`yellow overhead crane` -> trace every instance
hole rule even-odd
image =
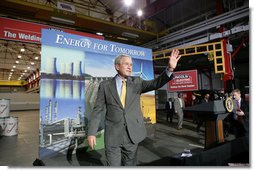
[[[0,86],[25,86],[27,83],[25,80],[0,80]]]
[[[225,67],[224,54],[223,41],[219,41],[221,42],[216,42],[198,45],[181,48],[177,49],[180,51],[180,55],[183,56],[188,56],[200,54],[208,54],[208,60],[211,61],[213,60],[214,61],[214,65],[215,73],[218,74],[225,73]],[[163,50],[161,51],[157,51],[153,52],[153,60],[158,60],[168,58],[170,57],[170,54],[172,50]]]

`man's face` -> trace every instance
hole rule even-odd
[[[240,100],[240,96],[241,96],[239,93],[235,92],[233,94],[233,98],[237,100]]]
[[[205,97],[207,99],[209,99],[210,95],[208,94],[206,94]]]
[[[122,59],[121,57],[120,64],[116,64],[115,66],[117,71],[120,76],[125,78],[129,76],[131,76],[132,70],[132,62],[131,58],[127,57],[123,57]]]

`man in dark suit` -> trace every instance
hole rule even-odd
[[[234,100],[236,101],[237,109],[237,110],[232,113],[233,115],[232,119],[232,123],[233,131],[236,137],[237,138],[243,136],[248,136],[249,124],[249,117],[248,106],[246,102],[245,102],[243,98],[241,98],[241,93],[239,89],[234,89],[232,92]]]
[[[168,98],[168,99],[165,104],[166,113],[167,113],[166,117],[166,121],[169,122],[168,120],[170,117],[170,123],[174,122],[173,121],[174,108],[173,105],[173,98]]]
[[[178,50],[173,50],[169,59],[168,66],[167,68],[160,76],[153,80],[144,80],[139,77],[131,77],[132,69],[132,60],[130,56],[126,55],[119,55],[115,60],[115,68],[118,74],[110,80],[102,81],[99,87],[98,93],[94,109],[89,123],[88,134],[88,144],[92,150],[96,144],[96,138],[95,136],[99,126],[103,113],[106,113],[105,118],[105,152],[108,165],[113,166],[136,166],[136,156],[138,145],[138,143],[145,139],[146,135],[146,131],[143,118],[140,107],[140,95],[143,93],[160,88],[165,84],[172,79],[172,72],[177,67],[177,63],[180,58]]]
[[[210,100],[210,95],[207,91],[207,94],[206,92],[202,100],[201,99],[201,103],[208,103]],[[199,132],[200,131],[200,127],[203,125],[204,121],[203,119],[199,118],[197,122],[197,126],[196,131]]]

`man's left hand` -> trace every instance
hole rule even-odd
[[[237,112],[237,115],[240,116],[244,116],[244,112],[241,110]]]
[[[169,57],[168,66],[168,70],[172,72],[176,67],[178,62],[181,57],[179,54],[179,50],[177,49],[173,49],[171,53],[171,56]]]

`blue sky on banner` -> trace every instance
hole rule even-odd
[[[69,48],[88,52],[92,52],[107,55],[114,55],[116,56],[120,54],[127,54],[131,56],[132,58],[146,60],[152,61],[152,53],[151,49],[144,48],[136,46],[133,46],[125,44],[108,41],[87,37],[76,35],[70,34],[63,32],[53,30],[43,29],[42,30],[42,40],[42,44],[45,45],[57,47],[62,48]]]

